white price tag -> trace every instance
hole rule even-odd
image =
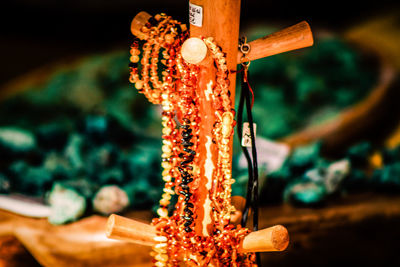
[[[252,145],[252,143],[250,131],[250,127],[248,122],[244,122],[243,124],[242,139],[242,144],[240,144],[244,147],[251,147]],[[256,137],[256,125],[257,124],[253,123],[254,137]]]
[[[203,10],[202,6],[200,6],[193,4],[189,2],[189,23],[195,26],[202,27],[203,15]]]

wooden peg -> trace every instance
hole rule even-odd
[[[247,57],[250,61],[294,50],[311,46],[313,45],[313,38],[311,29],[309,25],[305,20],[299,23],[290,27],[284,29],[278,32],[274,33],[253,41],[249,43],[250,47],[250,51],[247,55]],[[237,58],[238,65],[240,62],[240,60],[243,54],[240,51]]]
[[[313,45],[313,39],[311,30],[307,22],[304,21],[275,33],[256,40],[249,43],[251,49],[247,56],[250,61],[257,59],[266,57],[281,53],[303,48]],[[207,52],[198,40],[196,43],[189,38],[182,47],[181,52],[184,59],[189,63],[203,65],[205,64]],[[241,64],[241,58],[243,55],[239,50],[237,58],[237,64]],[[192,38],[199,40],[198,38]]]
[[[145,25],[148,21],[151,16],[151,15],[144,11],[141,11],[135,16],[131,23],[131,31],[133,35],[142,40],[147,39],[147,35],[141,31],[142,27],[146,26]]]
[[[113,214],[109,216],[106,227],[106,236],[109,238],[127,241],[139,244],[146,245],[150,246],[154,244],[154,238],[156,235],[156,229],[150,225]]]
[[[147,224],[113,214],[109,218],[107,222],[106,235],[108,238],[122,240],[134,243],[151,246],[157,243],[154,239],[157,236],[155,227]],[[279,225],[271,227],[259,231],[253,232],[246,236],[240,244],[239,251],[244,252],[256,252],[279,251],[286,249],[289,241],[288,232],[285,227]]]
[[[281,225],[277,225],[257,231],[252,232],[246,236],[243,240],[240,245],[240,250],[243,252],[255,252],[276,251],[282,251],[286,249],[289,243],[289,235],[287,229]]]

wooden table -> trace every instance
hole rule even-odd
[[[400,253],[398,253],[398,241],[400,237],[400,196],[372,194],[360,194],[332,199],[326,206],[318,209],[298,208],[286,205],[262,207],[260,224],[262,228],[277,224],[281,224],[287,227],[290,233],[291,243],[285,252],[262,253],[262,261],[265,266],[323,266],[335,266],[346,263],[372,266],[400,266]],[[115,243],[114,247],[95,247],[91,250],[81,249],[85,255],[62,254],[64,244],[60,242],[58,248],[49,248],[49,250],[58,251],[58,255],[51,255],[57,257],[64,264],[72,263],[76,266],[96,266],[103,260],[99,256],[103,254],[105,266],[123,266],[121,258],[125,260],[126,266],[150,266],[150,258],[147,254],[147,248],[130,244]],[[0,266],[8,267],[15,266],[40,266],[16,238],[8,236],[0,238]],[[98,222],[100,224],[97,230],[101,230],[102,224],[106,222],[104,217],[93,216],[84,220],[65,226],[51,226],[44,220],[36,220],[43,229],[55,230],[71,234],[71,230],[85,229],[88,225]],[[124,216],[150,221],[151,216],[150,211],[133,211]],[[0,211],[0,223],[10,216],[7,212]]]

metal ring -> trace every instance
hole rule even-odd
[[[249,67],[251,62],[247,57],[242,57],[240,61],[241,65],[245,67]]]
[[[247,54],[249,53],[251,48],[249,44],[247,43],[245,43],[240,46],[240,50],[243,54]]]

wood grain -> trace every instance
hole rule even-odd
[[[211,218],[211,208],[210,201],[208,194],[211,188],[210,177],[206,177],[207,168],[210,168],[210,161],[213,166],[217,166],[217,158],[218,152],[216,144],[212,144],[208,147],[205,146],[212,140],[212,129],[216,120],[212,100],[205,97],[205,90],[210,83],[215,84],[215,67],[211,60],[209,63],[200,65],[200,73],[198,81],[199,109],[201,121],[199,138],[200,144],[198,151],[200,158],[199,162],[200,168],[200,193],[199,205],[203,207],[197,214],[196,229],[196,234],[206,235],[210,234],[213,228],[213,224]],[[190,24],[190,37],[213,37],[215,41],[226,55],[227,65],[229,70],[236,70],[236,61],[238,45],[240,14],[240,0],[220,0],[216,1],[204,0],[191,0],[190,2],[203,8],[203,15],[202,28]],[[233,73],[229,75],[231,97],[232,103],[234,103],[236,75]],[[231,139],[230,146],[232,151],[232,137]]]
[[[250,47],[250,51],[247,55],[247,57],[250,61],[274,55],[298,49],[308,47],[313,45],[313,37],[311,29],[309,25],[305,20],[299,23],[272,34],[266,36],[256,40],[249,42]],[[237,62],[240,63],[243,53],[238,53]]]
[[[41,265],[50,267],[85,266],[132,266],[132,264],[146,264],[150,265],[151,260],[149,247],[118,241],[110,240],[106,238],[105,234],[106,218],[98,216],[93,216],[68,225],[58,226],[54,226],[49,224],[46,219],[33,219],[15,215],[4,211],[0,211],[0,236],[7,236],[14,235]],[[137,253],[133,258],[132,253]]]
[[[353,260],[360,262],[367,262],[371,258],[376,261],[388,262],[394,258],[382,258],[386,256],[395,256],[398,250],[396,246],[400,232],[396,226],[400,220],[400,196],[389,196],[369,194],[360,194],[336,199],[329,201],[326,206],[318,209],[304,208],[298,208],[287,205],[279,205],[260,208],[260,227],[263,228],[283,223],[291,233],[290,244],[285,252],[275,253],[262,253],[263,263],[269,266],[291,266],[295,263],[302,264],[308,263],[321,264],[330,260],[334,262],[335,258]],[[104,242],[97,237],[100,232],[104,233],[106,218],[98,216],[93,216],[65,226],[53,226],[43,219],[32,219],[16,215],[0,210],[0,229],[10,229],[17,225],[24,225],[23,229],[15,236],[32,255],[44,266],[151,266],[150,248],[125,242],[114,241]],[[123,215],[129,218],[134,218],[149,223],[152,216],[151,211],[134,211]],[[33,265],[12,265],[18,260],[8,255],[0,259],[11,264],[6,266],[28,267]],[[10,236],[10,230],[0,232],[0,236]],[[370,253],[365,254],[368,248],[381,254]],[[24,253],[19,249],[15,248],[14,253]],[[394,226],[385,231],[386,226]],[[20,247],[18,243],[14,245]]]
[[[286,52],[311,46],[313,45],[313,38],[311,29],[309,25],[306,21],[302,21],[302,22],[277,32],[253,41],[249,43],[250,47],[250,51],[245,59],[250,61]],[[189,52],[189,46],[184,45],[182,48],[182,56],[189,63],[197,64],[201,61],[198,61],[199,55],[202,55],[202,59],[206,58],[206,53],[199,47],[191,47]],[[242,52],[237,51],[237,64],[240,64],[243,56]],[[208,64],[205,61],[202,65]],[[195,58],[195,61],[191,58]]]

